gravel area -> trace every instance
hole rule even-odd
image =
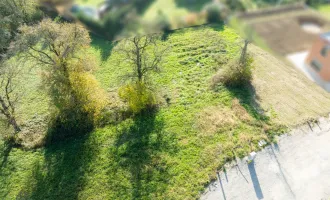
[[[307,124],[302,126],[279,138],[278,143],[267,146],[262,151],[258,152],[253,162],[248,164],[245,159],[239,160],[226,169],[226,172],[218,172],[218,180],[210,184],[201,198],[203,200],[247,200],[262,199],[285,200],[326,200],[330,199],[330,118],[320,118],[318,124]]]

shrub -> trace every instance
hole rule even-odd
[[[68,79],[69,84],[60,84],[59,82],[55,91],[58,92],[51,95],[56,97],[56,107],[53,107],[53,110],[46,142],[53,142],[60,141],[67,138],[88,133],[98,124],[103,110],[108,103],[105,92],[101,89],[98,82],[88,69],[93,67],[94,63],[90,63],[92,58],[85,55],[88,62],[81,61],[79,62],[70,62],[71,66]],[[93,66],[88,66],[90,64]]]
[[[161,11],[158,11],[158,15],[156,19],[155,20],[155,28],[158,30],[164,31],[165,32],[170,30],[171,29],[171,25],[169,20],[165,14]]]
[[[207,21],[207,22],[212,23],[216,23],[224,21],[227,18],[228,14],[228,10],[226,6],[224,4],[220,3],[211,3],[207,5],[206,5],[204,9],[206,11]]]
[[[245,8],[242,2],[240,1],[242,0],[226,0],[225,3],[226,1],[226,5],[231,9],[229,10],[236,11],[245,11]]]
[[[215,76],[213,76],[212,81],[212,87],[216,86],[220,83],[226,86],[230,86],[235,87],[243,86],[250,82],[252,78],[253,58],[249,55],[247,55],[247,56],[243,63],[240,63],[238,58],[234,59],[230,61],[221,68]]]
[[[104,16],[100,21],[95,20],[87,16],[80,12],[77,13],[76,16],[80,21],[92,31],[97,34],[102,36],[110,40],[114,39],[116,35],[120,33],[126,24],[125,20],[124,20],[126,16],[130,13],[132,9],[132,5],[121,6],[120,8],[110,12],[107,12]]]
[[[129,84],[124,86],[119,89],[119,94],[120,98],[127,102],[129,107],[129,110],[135,114],[139,113],[143,110],[145,109],[154,107],[156,104],[156,99],[154,95],[151,90],[147,88],[145,84],[142,82],[135,82],[137,83]]]

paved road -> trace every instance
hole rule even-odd
[[[227,169],[226,173],[222,172],[218,174],[218,180],[210,185],[207,189],[205,194],[200,198],[203,200],[253,200],[257,199],[288,200],[330,200],[330,119],[321,118],[319,124],[310,126],[306,125],[292,131],[290,134],[281,136],[277,145],[270,145],[260,152],[258,152],[254,162],[248,164],[243,160],[238,161],[238,165]]]

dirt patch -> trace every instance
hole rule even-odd
[[[298,52],[310,49],[311,45],[319,35],[319,33],[325,32],[329,30],[330,26],[330,22],[317,13],[309,9],[302,9],[304,10],[299,10],[284,12],[277,14],[268,15],[268,14],[263,15],[259,14],[258,16],[254,18],[250,17],[245,20],[252,29],[265,41],[266,45],[276,53],[282,55],[286,55],[291,53]],[[306,24],[308,29],[311,29],[312,31],[305,30]],[[313,30],[320,29],[317,31]]]
[[[237,98],[236,98],[232,101],[232,105],[231,107],[236,116],[241,120],[245,122],[249,122],[253,119],[251,117],[244,107],[242,106]]]
[[[228,127],[226,128],[231,127],[237,124],[237,117],[236,117],[234,112],[231,110],[227,108],[218,106],[214,106],[204,109],[197,117],[198,126],[205,136],[216,133],[218,130]]]

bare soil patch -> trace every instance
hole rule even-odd
[[[302,9],[290,10],[285,12],[275,13],[267,13],[259,14],[254,17],[249,16],[249,17],[243,19],[265,42],[271,50],[278,54],[282,55],[286,55],[292,53],[307,50],[311,47],[312,44],[319,35],[320,33],[330,31],[330,22],[314,11],[309,9],[301,8]]]

